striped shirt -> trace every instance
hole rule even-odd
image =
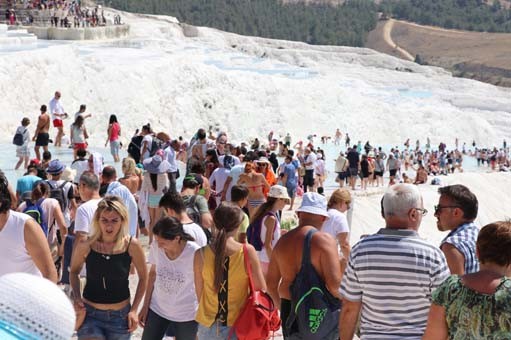
[[[465,263],[465,274],[477,272],[479,269],[479,262],[476,255],[476,243],[479,231],[476,225],[472,222],[461,225],[457,229],[453,229],[441,243],[440,248],[443,244],[448,243],[452,245],[459,251],[464,255]]]
[[[415,230],[400,230],[384,228],[374,235],[369,236],[361,240],[354,246],[350,255],[348,264],[342,280],[340,292],[347,301],[361,301],[361,339],[421,339],[426,325],[432,292],[448,277],[449,273],[444,255],[438,248],[421,239]]]

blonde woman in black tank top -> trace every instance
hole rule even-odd
[[[78,331],[78,339],[106,339],[119,340],[130,339],[131,334],[138,326],[137,310],[142,299],[147,285],[147,272],[145,254],[139,242],[129,236],[128,225],[128,216],[126,208],[119,198],[115,196],[108,196],[99,202],[93,218],[89,237],[75,246],[71,263],[70,277],[75,309],[79,315],[86,313],[85,319]],[[139,279],[135,296],[130,304],[129,275],[131,263],[135,266]],[[80,292],[80,285],[79,274],[85,262],[87,266],[87,281],[83,293],[83,298]]]

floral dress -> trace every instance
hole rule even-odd
[[[508,277],[503,277],[494,294],[485,294],[477,292],[463,285],[461,279],[458,275],[452,275],[433,292],[432,298],[432,302],[445,308],[449,339],[453,340],[464,339],[487,339],[498,340],[511,339],[511,281]]]

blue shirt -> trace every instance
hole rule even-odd
[[[286,164],[284,168],[284,173],[287,177],[286,187],[288,188],[292,188],[296,187],[297,183],[296,172],[296,167],[291,163],[287,164]]]
[[[452,245],[459,251],[464,255],[465,261],[465,274],[477,272],[479,269],[479,262],[476,256],[476,243],[479,231],[476,225],[472,222],[461,225],[455,229],[450,232],[445,239],[441,243],[441,247],[444,243],[448,243]]]
[[[25,175],[27,176],[23,176],[17,180],[16,192],[20,195],[28,191],[32,191],[33,187],[35,183],[42,180],[40,177],[33,175]]]

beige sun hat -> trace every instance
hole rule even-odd
[[[279,185],[275,185],[271,187],[269,193],[268,192],[268,197],[278,198],[287,200],[288,203],[290,200],[286,187]]]

